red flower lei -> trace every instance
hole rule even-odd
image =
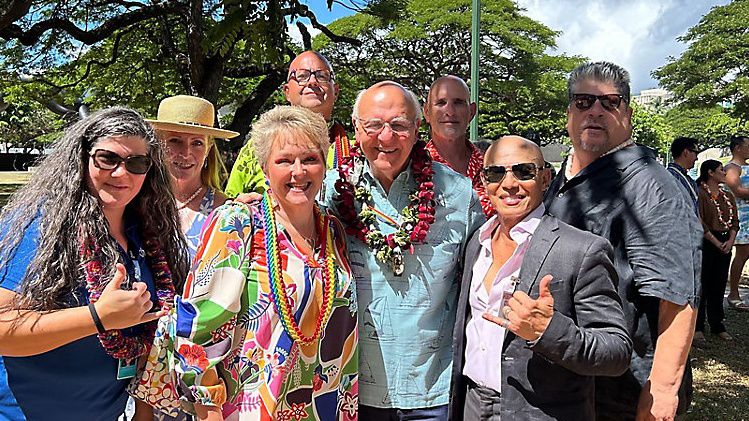
[[[425,148],[425,142],[418,140],[414,146],[410,155],[412,172],[417,184],[417,189],[410,197],[411,202],[402,212],[402,221],[395,232],[385,236],[376,227],[377,214],[373,207],[367,203],[372,198],[368,188],[352,185],[349,179],[357,160],[363,161],[358,141],[350,150],[350,156],[344,158],[338,168],[339,177],[335,184],[336,194],[333,198],[340,220],[344,223],[347,234],[354,236],[369,246],[374,252],[379,261],[390,264],[396,276],[403,274],[403,250],[407,249],[413,252],[413,244],[424,243],[431,224],[435,221],[434,186],[432,179],[434,173],[431,157]],[[357,214],[355,204],[358,200],[361,204],[361,211]]]
[[[142,333],[134,337],[125,336],[120,329],[112,329],[98,335],[101,344],[105,351],[111,356],[118,359],[131,360],[149,352],[153,341],[158,321],[153,321],[143,325]],[[159,304],[162,309],[166,308],[172,303],[175,292],[170,270],[164,253],[157,241],[144,241],[144,248],[156,289]],[[92,240],[82,242],[81,253],[84,261],[83,268],[86,280],[86,287],[89,294],[89,301],[94,304],[100,297],[103,290],[111,279],[107,277],[101,263],[101,247]]]

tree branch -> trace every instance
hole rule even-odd
[[[284,15],[295,15],[308,18],[310,21],[313,27],[319,30],[334,42],[341,42],[350,44],[356,46],[361,46],[362,42],[354,38],[338,35],[334,33],[324,25],[319,23],[314,13],[304,4],[297,3],[294,7],[284,10]]]
[[[260,65],[250,65],[239,67],[226,68],[224,75],[229,78],[250,78],[269,74],[270,73],[277,69],[277,67],[267,63]]]
[[[304,51],[313,49],[312,48],[311,36],[305,25],[301,22],[297,20],[296,25],[299,30],[303,40]]]
[[[5,10],[2,11],[2,15],[0,15],[0,30],[4,29],[12,23],[18,20],[28,13],[31,7],[33,2],[30,0],[12,0]]]
[[[103,40],[112,35],[115,31],[152,18],[163,15],[176,10],[174,5],[164,3],[144,7],[139,10],[125,13],[112,18],[94,29],[88,31],[80,29],[71,21],[59,18],[52,18],[36,23],[26,31],[22,30],[20,26],[12,24],[0,30],[0,38],[7,40],[16,39],[24,45],[30,46],[35,44],[45,32],[55,29],[66,33],[75,39],[89,45]]]

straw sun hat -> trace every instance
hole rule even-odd
[[[215,117],[214,107],[212,103],[202,98],[184,95],[178,95],[163,99],[159,105],[156,119],[145,119],[157,130],[171,131],[185,133],[203,134],[220,138],[228,139],[238,136],[238,132],[216,128],[214,127]]]

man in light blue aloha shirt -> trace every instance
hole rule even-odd
[[[375,84],[357,96],[352,118],[361,155],[338,170],[329,171],[326,178],[326,204],[338,215],[349,230],[348,242],[350,262],[357,286],[360,334],[359,420],[446,419],[451,365],[451,343],[464,246],[471,235],[485,220],[479,201],[468,179],[440,164],[431,162],[418,135],[422,108],[414,95],[397,83],[387,81]],[[411,208],[411,197],[427,198]],[[355,234],[363,231],[370,240],[365,243]],[[425,223],[430,225],[423,238]],[[367,224],[356,224],[363,218]]]

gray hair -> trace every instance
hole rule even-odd
[[[404,91],[406,97],[409,101],[414,111],[414,123],[419,123],[423,116],[421,104],[417,96],[410,90],[398,83],[393,81],[382,81],[373,85],[369,88],[361,90],[357,95],[353,108],[352,115],[352,121],[356,122],[359,117],[359,108],[361,100],[364,94],[371,89],[379,88],[385,86],[395,86]]]
[[[115,240],[110,236],[108,224],[96,197],[88,189],[88,175],[89,153],[95,144],[106,137],[133,136],[144,140],[148,147],[148,155],[153,162],[137,195],[127,206],[126,212],[139,222],[140,235],[145,240],[158,242],[164,252],[176,288],[187,278],[188,259],[186,243],[179,229],[178,215],[162,148],[152,129],[137,112],[126,108],[115,107],[96,112],[72,125],[54,145],[54,151],[40,163],[40,170],[35,173],[27,184],[16,192],[0,214],[0,219],[6,227],[0,246],[0,267],[8,264],[13,258],[32,221],[37,219],[40,233],[34,257],[28,267],[18,290],[18,296],[10,306],[14,308],[42,311],[70,307],[70,296],[85,283],[82,270],[84,263],[81,248],[83,238],[95,242],[101,250],[101,263],[107,272],[106,280],[113,277],[119,257]],[[3,268],[0,279],[1,284],[8,273]]]
[[[327,123],[320,114],[300,106],[277,106],[261,115],[258,121],[254,123],[250,140],[260,165],[264,170],[275,141],[280,134],[291,132],[296,135],[303,135],[319,149],[325,162],[330,144]]]
[[[578,83],[584,80],[592,79],[601,82],[611,82],[616,86],[619,94],[623,96],[624,100],[629,104],[630,100],[630,76],[627,70],[613,63],[602,61],[600,62],[590,62],[582,64],[573,70],[570,75],[568,81],[568,99],[572,100],[573,90]]]

